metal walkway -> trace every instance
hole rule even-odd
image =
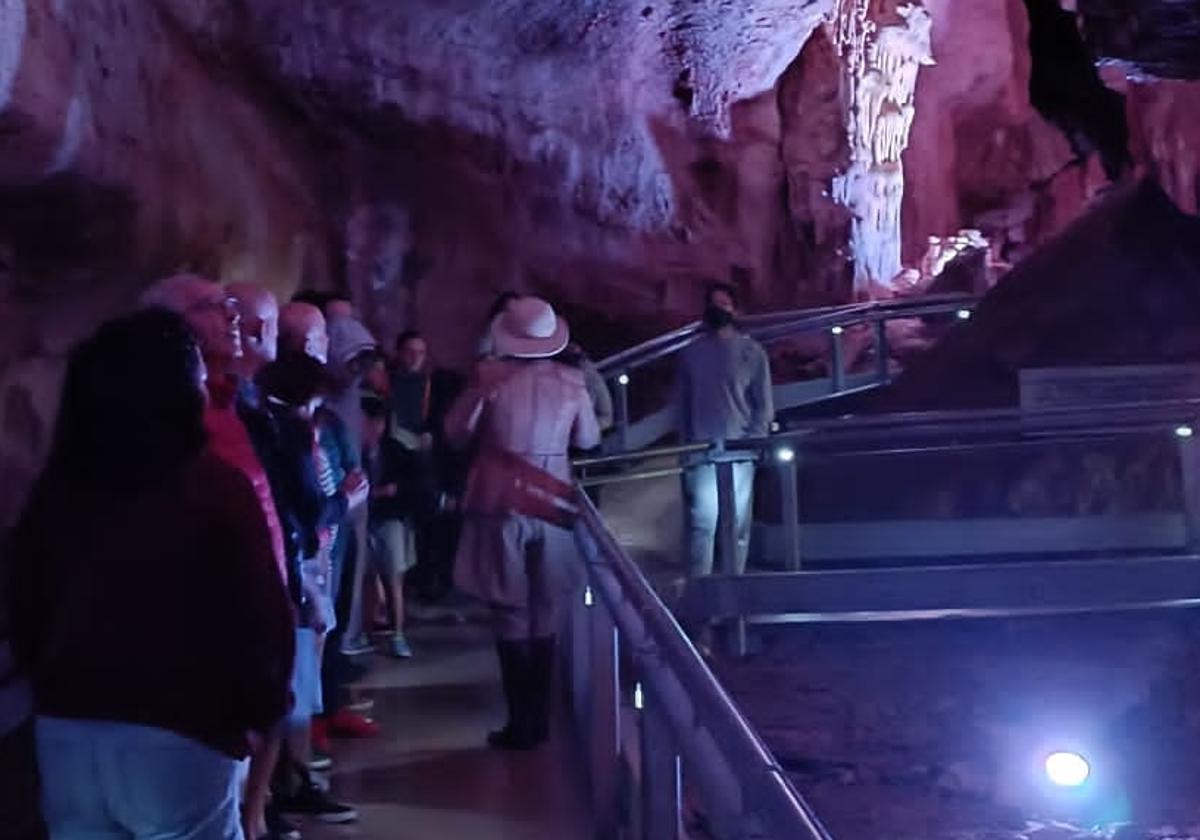
[[[968,295],[941,295],[831,307],[785,311],[747,316],[739,320],[746,333],[765,345],[799,336],[825,333],[829,346],[829,374],[824,377],[775,385],[774,394],[777,411],[784,411],[874,389],[890,382],[888,341],[886,327],[889,321],[932,317],[969,318],[978,298]],[[630,389],[642,370],[668,359],[692,344],[703,329],[698,321],[601,360],[597,366],[614,394],[616,424],[608,449],[616,453],[639,450],[662,440],[675,429],[673,407],[665,406],[635,419],[630,416]],[[852,372],[846,369],[845,337],[849,329],[865,326],[871,328],[873,365],[870,371]]]

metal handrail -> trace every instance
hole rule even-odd
[[[670,730],[670,742],[686,762],[688,777],[698,786],[714,830],[721,840],[747,838],[830,840],[828,833],[719,682],[633,560],[628,556],[602,522],[590,500],[581,491],[576,494],[581,513],[575,536],[586,564],[590,581],[632,654],[649,697]],[[641,726],[654,725],[647,717]]]
[[[950,294],[778,312],[745,316],[739,321],[746,333],[757,340],[771,340],[791,334],[891,319],[949,313],[974,304],[978,298],[967,294]],[[615,354],[597,363],[598,370],[607,377],[629,372],[676,353],[691,344],[703,330],[701,322],[694,322]]]
[[[707,443],[695,443],[660,447],[650,450],[644,450],[639,453],[629,453],[581,458],[572,462],[576,468],[585,468],[618,464],[623,463],[635,458],[639,460],[651,457],[665,457],[692,454],[708,451],[712,445]]]
[[[1114,431],[1130,432],[1144,427],[1148,430],[1200,420],[1200,399],[1097,404],[1085,407],[1011,408],[910,412],[875,415],[857,415],[825,420],[807,421],[770,436],[728,440],[719,447],[729,452],[764,451],[784,444],[797,445],[836,438],[838,442],[893,442],[899,437],[915,437],[1019,433],[1027,435],[1071,431],[1098,434]],[[712,453],[718,447],[714,444],[697,443],[661,447],[574,461],[576,467],[616,466],[700,452]]]

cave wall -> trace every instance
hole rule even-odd
[[[47,0],[0,0],[0,324],[0,528],[10,523],[47,445],[66,350],[104,317],[131,306],[144,284],[169,272],[191,268],[225,280],[255,280],[286,294],[303,282],[318,285],[329,283],[329,240],[309,151],[297,142],[296,122],[235,66],[210,64],[175,20],[153,3],[127,0],[64,3]]]
[[[0,476],[20,488],[45,445],[55,381],[66,348],[103,316],[128,305],[145,281],[184,267],[225,279],[256,279],[285,294],[298,286],[346,286],[384,341],[413,325],[427,331],[439,362],[464,365],[490,299],[505,288],[551,296],[597,356],[694,317],[702,284],[716,277],[741,284],[753,309],[838,302],[849,296],[848,214],[829,199],[830,182],[847,164],[844,79],[824,26],[835,0],[407,0],[243,0],[0,0],[0,310],[9,328],[0,332]],[[996,257],[1015,261],[1076,218],[1107,182],[1097,160],[1078,161],[1062,130],[1033,108],[1027,0],[928,0],[936,65],[921,69],[906,167],[903,261],[919,264],[928,238],[976,226],[995,241]],[[1110,66],[1104,80],[1125,96],[1132,155],[1185,210],[1197,209],[1197,84],[1159,80]],[[0,523],[6,521],[17,491],[1,488]]]
[[[343,160],[353,204],[398,197],[407,205],[413,261],[402,277],[420,327],[454,323],[476,326],[493,294],[505,288],[544,292],[582,320],[621,327],[617,342],[694,316],[698,287],[707,278],[737,279],[760,306],[798,295],[803,283],[781,290],[776,267],[786,214],[776,83],[832,5],[831,0],[615,0],[567,0],[445,3],[425,0],[398,5],[378,0],[339,3],[252,0],[242,24],[268,73],[302,100],[316,119],[352,125],[368,142]],[[435,356],[464,363],[469,352],[458,336],[432,331]],[[386,336],[403,326],[395,313],[376,313],[375,327]]]

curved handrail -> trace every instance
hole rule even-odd
[[[603,524],[594,506],[583,492],[576,493],[580,516],[575,535],[588,567],[589,576],[623,636],[628,639],[643,668],[642,680],[663,699],[662,706],[681,751],[696,760],[690,765],[703,794],[723,818],[764,823],[769,837],[775,840],[830,840],[829,834],[729,696],[643,574]]]
[[[854,304],[784,311],[745,316],[739,321],[747,334],[759,340],[771,340],[792,334],[897,318],[949,313],[974,304],[978,298],[968,294],[945,294]],[[702,331],[701,322],[694,322],[617,353],[598,362],[597,367],[606,377],[632,371],[678,352],[691,344]]]
[[[798,445],[823,434],[825,440],[853,441],[857,443],[894,442],[898,437],[1015,433],[1034,434],[1070,431],[1100,433],[1142,425],[1158,428],[1175,424],[1199,424],[1193,431],[1200,437],[1200,399],[1107,403],[1081,407],[1059,406],[1031,409],[1017,407],[985,409],[947,410],[852,416],[798,423],[770,436],[726,441],[722,446],[701,443],[660,447],[574,461],[576,467],[613,467],[634,462],[707,452],[710,458],[737,459],[736,453],[760,451],[786,443]]]

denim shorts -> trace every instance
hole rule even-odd
[[[127,840],[131,837],[182,838],[189,840],[242,840],[239,812],[239,762],[206,746],[171,731],[129,724],[87,720],[67,720],[43,717],[36,721],[36,742],[42,785],[42,812],[52,837],[86,837],[90,840]]]

